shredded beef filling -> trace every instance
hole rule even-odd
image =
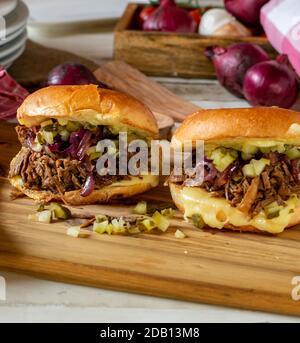
[[[87,155],[82,161],[60,153],[52,153],[46,147],[40,152],[31,151],[29,142],[35,135],[36,128],[28,128],[24,126],[17,126],[16,130],[20,141],[23,146],[14,163],[11,167],[9,174],[10,178],[19,175],[22,177],[25,187],[35,190],[49,190],[55,193],[61,194],[67,191],[77,190],[82,189],[89,175],[93,175],[95,182],[95,187],[98,188],[112,184],[114,182],[130,178],[129,176],[109,175],[109,169],[107,169],[107,174],[102,176],[99,175],[96,170],[95,161],[90,161]],[[94,145],[101,138],[102,134],[97,131],[91,138],[91,144]]]
[[[233,163],[222,172],[218,172],[209,160],[205,159],[204,181],[200,184],[195,180],[196,176],[196,172],[178,176],[174,175],[174,171],[170,176],[169,181],[186,186],[200,187],[213,194],[213,196],[225,198],[231,205],[248,214],[252,217],[256,215],[268,205],[275,201],[280,205],[285,206],[285,201],[292,195],[300,195],[300,160],[290,160],[283,154],[273,152],[268,154],[264,154],[260,156],[269,159],[271,163],[265,167],[264,171],[258,176],[254,178],[244,176],[242,170],[242,166],[250,162],[244,161],[240,158]]]

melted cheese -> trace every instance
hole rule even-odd
[[[185,187],[181,190],[182,202],[185,212],[185,217],[190,217],[194,214],[200,214],[207,225],[214,228],[223,228],[225,224],[231,224],[238,227],[250,225],[260,230],[275,234],[282,232],[289,222],[293,215],[293,211],[299,203],[299,201],[296,197],[292,197],[286,202],[287,206],[282,209],[279,216],[271,219],[267,219],[264,212],[261,212],[253,218],[249,218],[248,216],[237,209],[238,208],[233,207],[223,198],[212,197],[209,193],[202,189],[189,187]]]
[[[156,187],[158,185],[159,181],[159,180],[158,176],[154,175],[144,175],[140,177],[134,176],[130,176],[130,179],[128,180],[123,180],[116,182],[115,182],[110,186],[128,186],[140,184],[149,183],[152,187]]]

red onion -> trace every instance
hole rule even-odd
[[[0,120],[3,119],[5,120],[15,118],[17,109],[28,95],[28,91],[19,85],[7,72],[1,65],[0,68]]]
[[[225,0],[224,3],[225,3],[225,7],[227,10],[229,12],[244,24],[256,27],[260,26],[260,10],[263,5],[269,1],[270,0]]]
[[[243,80],[248,69],[255,64],[260,62],[269,60],[267,53],[263,49],[256,45],[248,43],[236,43],[225,48],[217,46],[213,46],[206,48],[205,55],[213,61],[217,76],[220,83],[231,92],[239,97],[243,97]]]
[[[94,84],[98,85],[102,88],[108,88],[107,85],[97,80],[94,75],[88,68],[81,64],[77,63],[64,63],[59,65],[54,68],[49,72],[48,77],[46,84],[49,85],[75,85]]]
[[[77,156],[80,161],[84,159],[86,152],[90,145],[90,141],[92,134],[90,131],[86,130],[86,131],[80,142],[78,146],[77,152]]]
[[[92,174],[88,176],[82,189],[80,195],[84,197],[88,196],[89,195],[93,192],[95,183],[93,175]]]
[[[278,106],[284,108],[290,108],[296,100],[298,93],[298,85],[295,73],[288,65],[288,60],[286,55],[279,55],[276,61],[267,61],[256,64],[248,70],[245,76],[243,90],[246,99],[254,106]]]
[[[161,0],[160,5],[145,21],[143,25],[143,30],[148,31],[178,32],[182,32],[186,33],[195,32],[197,28],[197,24],[187,11],[177,6],[174,0]]]

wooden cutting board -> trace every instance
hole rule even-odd
[[[22,272],[49,279],[123,291],[215,304],[296,315],[300,315],[300,303],[291,299],[292,278],[300,274],[300,227],[293,228],[275,237],[264,235],[229,232],[221,232],[217,230],[200,230],[183,221],[181,214],[177,212],[170,229],[164,234],[142,234],[135,236],[113,236],[92,234],[87,238],[73,238],[66,235],[66,228],[72,223],[62,222],[50,224],[34,223],[28,220],[28,214],[35,213],[34,202],[26,197],[10,201],[11,188],[5,178],[10,160],[19,148],[12,125],[2,123],[0,127],[0,168],[1,172],[0,187],[0,269]],[[132,206],[115,204],[113,205],[97,205],[73,208],[73,211],[88,214],[106,214],[115,215],[130,214]],[[172,201],[167,187],[161,186],[133,200],[145,199],[149,202]],[[174,233],[179,227],[188,237],[184,239],[176,239]]]
[[[112,236],[92,234],[87,238],[75,239],[66,235],[66,228],[73,223],[60,222],[51,224],[33,223],[28,220],[28,214],[35,213],[34,202],[26,197],[10,201],[11,188],[5,178],[10,161],[20,148],[13,126],[2,122],[0,129],[0,268],[31,274],[44,278],[105,288],[179,299],[290,314],[300,314],[299,302],[293,301],[291,297],[292,286],[291,281],[293,277],[300,275],[300,227],[291,229],[276,237],[253,234],[244,234],[207,229],[203,231],[195,228],[184,221],[181,214],[177,212],[170,229],[164,234],[141,234],[137,236]],[[156,113],[179,121],[198,108],[173,94],[124,63],[115,61],[104,65],[94,73],[97,77],[115,88],[133,95],[143,101]],[[120,215],[131,213],[131,206],[123,204],[99,205],[80,207],[72,210],[80,213]],[[134,203],[142,199],[155,203],[172,201],[167,187],[159,186],[158,188],[133,199]],[[189,236],[181,240],[175,238],[174,233],[179,228]],[[40,76],[44,75],[44,71],[39,70]]]

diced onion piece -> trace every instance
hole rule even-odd
[[[167,230],[170,224],[168,220],[169,219],[167,219],[157,211],[153,214],[152,218],[158,229],[164,232]]]
[[[182,239],[186,237],[186,234],[180,230],[178,228],[175,233],[175,237],[179,239]]]
[[[147,203],[144,201],[142,201],[138,203],[137,204],[134,208],[132,212],[135,214],[138,214],[143,215],[147,213]]]
[[[172,218],[174,215],[175,211],[171,208],[165,208],[167,209],[163,209],[161,212],[162,215],[168,218]]]

